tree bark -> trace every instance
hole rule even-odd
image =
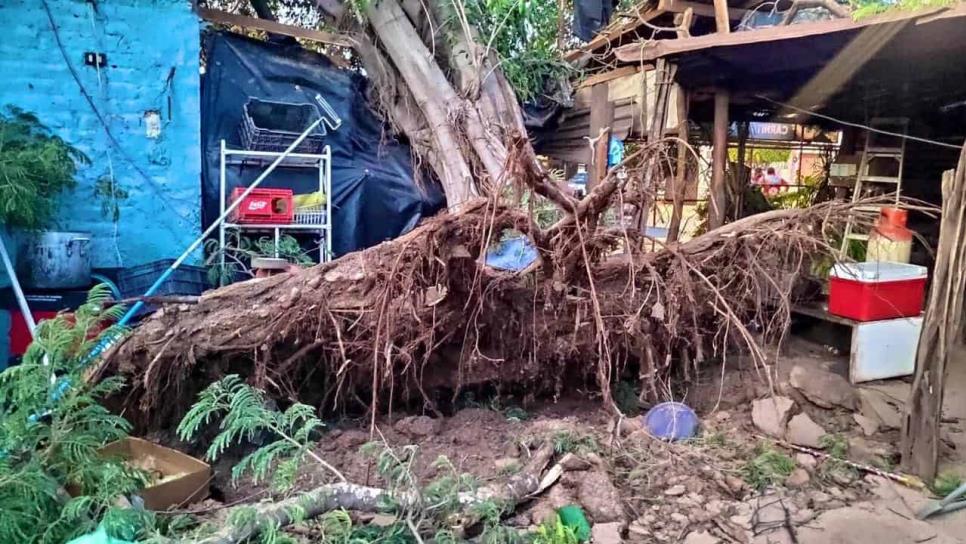
[[[708,212],[708,221],[709,229],[714,229],[724,225],[727,210],[725,176],[727,158],[728,134],[729,121],[728,116],[729,101],[730,97],[727,90],[715,90],[714,101],[714,116],[712,162],[712,177],[710,189]]]
[[[678,87],[676,100],[678,123],[678,131],[677,158],[672,190],[672,211],[669,223],[667,239],[669,243],[677,241],[680,235],[680,227],[683,215],[684,202],[686,197],[687,179],[689,125],[688,124],[688,96],[683,88]]]
[[[380,0],[367,3],[366,11],[371,27],[402,77],[427,121],[433,141],[439,151],[442,171],[441,181],[450,208],[458,206],[478,194],[474,185],[474,176],[459,144],[461,139],[452,121],[462,108],[462,102],[453,89],[396,0]]]
[[[280,529],[295,522],[294,512],[299,512],[301,519],[311,519],[325,513],[340,509],[362,512],[379,512],[390,492],[383,489],[348,483],[337,483],[321,486],[280,501],[255,506],[255,519],[239,523],[226,522],[219,531],[200,540],[191,541],[195,544],[238,544],[258,534],[261,528],[275,523]],[[532,494],[539,491],[542,480],[541,475],[555,452],[551,444],[545,444],[536,451],[521,472],[500,483],[484,487],[473,493],[460,493],[459,500],[462,505],[471,506],[490,500],[512,508]],[[408,506],[416,500],[414,495],[392,495],[391,499],[394,503]],[[466,525],[472,525],[479,520],[468,512]],[[251,504],[244,504],[233,509],[252,508]],[[229,512],[225,519],[233,519]]]
[[[964,294],[966,290],[966,146],[964,146],[955,175],[943,177],[943,196],[944,196],[940,234],[929,297],[916,356],[916,372],[901,435],[902,468],[917,475],[926,482],[932,482],[936,477],[940,435],[939,430],[943,400],[946,366],[951,353],[963,341],[964,311]]]

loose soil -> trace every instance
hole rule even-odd
[[[344,420],[333,425],[319,443],[316,451],[354,483],[383,486],[372,455],[359,450],[370,441],[382,441],[394,448],[416,445],[419,453],[412,472],[425,484],[439,475],[435,461],[443,455],[462,473],[474,475],[481,485],[507,478],[525,464],[533,448],[547,439],[555,443],[560,453],[571,452],[577,457],[557,484],[519,508],[506,522],[521,529],[532,528],[554,514],[556,508],[578,503],[593,523],[618,522],[625,542],[660,542],[711,542],[884,542],[865,537],[844,519],[851,518],[893,531],[898,542],[918,542],[918,537],[903,536],[929,533],[935,542],[958,542],[940,529],[915,520],[913,506],[925,500],[922,495],[875,476],[866,475],[786,449],[763,437],[751,420],[751,401],[771,394],[753,368],[743,368],[737,358],[723,371],[710,369],[687,389],[678,392],[678,399],[694,407],[701,420],[700,434],[692,440],[672,444],[656,440],[643,430],[640,416],[618,420],[597,401],[577,393],[556,402],[535,403],[524,409],[505,397],[464,407],[448,417],[434,418],[424,414],[397,414],[374,421]],[[885,428],[867,437],[849,410],[818,408],[786,383],[793,365],[811,365],[833,371],[842,364],[840,358],[819,345],[793,339],[777,373],[776,388],[796,401],[796,412],[805,413],[847,447],[851,459],[891,468],[898,430]],[[218,502],[208,501],[212,505],[271,497],[269,487],[246,480],[232,486],[229,470],[243,451],[217,462],[213,485]],[[795,471],[786,479],[779,477],[774,485],[755,487],[745,467],[763,451],[762,446],[792,460]],[[298,479],[298,489],[309,489],[328,481],[329,475],[308,465]],[[902,381],[871,386],[894,390],[905,386]]]

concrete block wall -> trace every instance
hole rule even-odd
[[[133,266],[176,256],[201,233],[200,88],[200,21],[192,11],[189,0],[0,0],[0,108],[10,104],[31,112],[56,133],[89,156],[92,165],[81,168],[76,189],[61,196],[51,230],[85,231],[92,234],[92,266],[102,268]],[[128,197],[116,200],[121,213],[116,224],[102,207],[113,199],[94,195],[98,181],[111,176]],[[84,63],[85,52],[106,54],[106,64],[99,68]],[[9,282],[0,270],[0,288]],[[60,37],[61,51],[50,18]],[[7,338],[0,327],[0,344]],[[104,123],[96,115],[90,101],[100,113]],[[117,144],[112,144],[105,123]],[[5,360],[0,346],[0,365]],[[70,62],[80,85],[70,71]]]

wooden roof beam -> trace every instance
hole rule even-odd
[[[200,17],[208,22],[264,31],[272,34],[276,34],[328,44],[346,47],[352,47],[351,42],[346,37],[339,34],[288,25],[269,20],[238,15],[219,10],[199,7],[197,11]]]

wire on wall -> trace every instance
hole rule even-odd
[[[169,192],[165,190],[140,167],[130,156],[120,144],[111,130],[109,124],[95,104],[94,99],[86,89],[70,59],[64,46],[57,26],[47,0],[40,0],[46,13],[55,41],[67,68],[85,100],[101,125],[110,143],[119,153],[122,159],[131,166],[134,171],[157,192],[159,196],[164,196],[160,201],[166,203],[171,198]],[[192,220],[171,206],[171,211],[188,223]]]

